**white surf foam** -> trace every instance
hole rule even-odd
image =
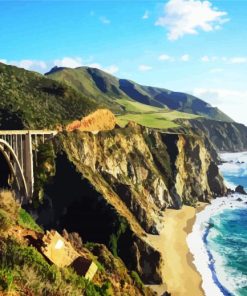
[[[205,296],[224,296],[219,287],[215,283],[212,276],[212,272],[209,267],[210,262],[206,247],[203,240],[203,237],[207,228],[209,224],[210,217],[223,211],[227,209],[241,208],[246,206],[247,197],[239,194],[235,194],[230,197],[221,197],[216,199],[201,212],[196,215],[196,220],[191,233],[187,237],[187,243],[192,254],[194,258],[193,262],[202,277],[202,287],[205,292]],[[231,283],[229,280],[229,274],[222,272],[221,266],[224,266],[224,259],[218,255],[214,253],[213,255],[216,260],[217,256],[217,267],[215,264],[216,273],[219,280],[222,285],[231,292],[235,287],[231,285]],[[237,200],[241,198],[242,201]]]

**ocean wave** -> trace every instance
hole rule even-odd
[[[215,246],[211,245],[210,249],[205,240],[207,235],[209,234],[211,243],[216,236],[222,236],[220,229],[222,221],[216,218],[212,221],[211,217],[215,217],[227,210],[246,208],[247,197],[239,194],[235,194],[230,197],[221,197],[214,200],[210,205],[206,206],[204,210],[196,215],[196,220],[192,231],[187,238],[187,242],[190,250],[194,258],[193,262],[202,277],[202,286],[206,296],[215,296],[238,295],[237,290],[241,288],[246,284],[246,279],[233,268],[225,270],[226,263],[225,254],[232,251],[226,247],[221,249],[221,252],[214,252]]]

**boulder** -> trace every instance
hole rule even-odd
[[[236,193],[238,193],[242,194],[247,195],[247,194],[242,185],[238,185],[235,190]]]

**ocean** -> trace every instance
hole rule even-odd
[[[220,197],[216,199],[202,211],[197,214],[195,223],[193,227],[192,233],[188,235],[187,242],[194,257],[194,264],[202,276],[202,286],[206,296],[247,296],[247,196],[239,194],[233,194],[228,197]],[[247,152],[240,153],[225,153],[220,155],[224,163],[220,166],[220,170],[225,179],[226,186],[234,190],[237,185],[242,185],[247,192]]]

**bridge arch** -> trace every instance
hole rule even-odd
[[[11,172],[13,176],[14,177],[20,193],[24,194],[25,197],[28,197],[28,191],[26,181],[24,175],[24,173],[22,169],[19,161],[18,158],[10,144],[4,140],[0,139],[0,151],[3,155],[9,166]]]

